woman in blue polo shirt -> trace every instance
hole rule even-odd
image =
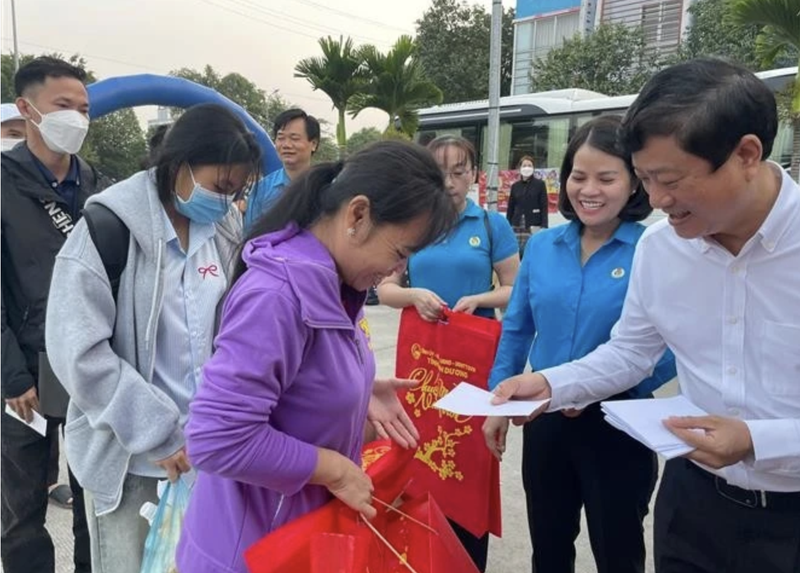
[[[610,338],[611,329],[621,314],[636,245],[645,228],[640,222],[653,211],[633,171],[631,159],[618,140],[619,117],[603,116],[584,124],[570,142],[562,165],[559,210],[571,223],[537,233],[529,241],[503,324],[503,332],[489,386],[493,388],[505,379],[523,372],[526,358],[536,371],[583,357]],[[583,410],[544,414],[523,427],[523,477],[533,551],[533,569],[538,573],[558,573],[574,570],[575,553],[574,542],[580,530],[580,508],[585,507],[590,539],[598,573],[643,573],[645,552],[642,525],[657,478],[656,454],[605,422],[598,403]],[[674,356],[668,350],[652,376],[633,389],[612,399],[642,398],[675,376]],[[488,418],[483,428],[488,446],[498,458],[503,458],[508,418]]]
[[[518,242],[508,221],[500,214],[486,211],[467,198],[467,194],[476,177],[476,156],[474,148],[470,142],[460,137],[444,136],[433,140],[428,146],[444,174],[447,188],[461,216],[455,229],[440,243],[429,246],[410,257],[408,263],[408,287],[401,286],[402,274],[396,274],[384,280],[378,288],[380,303],[396,308],[415,306],[421,317],[430,321],[439,319],[444,307],[494,319],[496,309],[505,307],[508,303],[519,265]],[[480,570],[485,571],[488,550],[488,534],[478,539],[456,524],[451,522],[459,538]],[[499,285],[492,289],[493,273],[497,273]]]

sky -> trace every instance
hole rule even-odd
[[[305,79],[293,77],[294,66],[301,59],[322,54],[316,41],[322,36],[351,36],[357,44],[370,43],[386,51],[402,33],[414,35],[415,25],[432,0],[54,0],[15,0],[19,53],[60,52],[67,56],[77,52],[86,58],[89,68],[100,78],[146,73],[165,74],[182,66],[200,70],[208,63],[219,73],[239,72],[269,94],[276,91],[288,101],[329,122],[328,132],[335,130],[336,115],[325,93],[313,91]],[[347,122],[348,134],[370,125],[384,130],[389,116],[377,110],[367,110]],[[0,0],[2,4],[2,53],[13,53],[11,0]],[[141,121],[156,117],[155,107],[136,109]],[[492,0],[474,0],[490,10]]]

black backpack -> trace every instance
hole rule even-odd
[[[109,208],[97,203],[92,203],[82,209],[82,215],[85,219],[92,239],[99,253],[111,286],[113,298],[116,303],[121,274],[126,266],[130,232],[124,223]],[[42,412],[54,417],[66,418],[69,400],[69,396],[53,372],[46,353],[41,351],[39,359],[39,395]]]
[[[92,240],[100,256],[111,286],[113,297],[116,303],[121,275],[126,265],[129,247],[130,231],[121,219],[109,208],[99,203],[93,202],[83,208],[82,215],[86,222]]]

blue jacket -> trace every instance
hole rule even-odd
[[[572,222],[534,234],[528,242],[503,323],[503,332],[489,383],[491,389],[505,379],[523,372],[527,358],[534,370],[541,370],[581,358],[610,339],[611,330],[620,317],[627,290],[634,252],[645,227],[639,223],[623,222],[608,242],[592,255],[585,265],[581,265],[580,223]],[[632,397],[644,397],[676,376],[674,357],[668,350],[651,376],[629,392]]]

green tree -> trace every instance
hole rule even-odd
[[[271,109],[270,98],[252,82],[240,74],[235,72],[222,76],[210,65],[206,65],[202,72],[189,68],[182,68],[171,71],[170,75],[186,79],[213,89],[244,108],[251,117],[264,128],[270,130],[275,114],[275,108]],[[182,113],[181,109],[173,109],[173,116]]]
[[[96,155],[96,166],[103,174],[116,181],[124,179],[140,170],[142,158],[147,154],[147,146],[143,130],[133,109],[127,107],[92,121],[87,140],[83,147],[85,151],[88,145],[90,151],[84,154],[89,160],[92,152]]]
[[[14,102],[16,98],[14,87],[14,78],[15,72],[13,58],[12,54],[3,54],[1,57],[1,67],[2,72],[0,82],[0,92],[2,103],[7,103]],[[33,55],[20,55],[20,65],[23,65],[35,57]],[[56,54],[47,54],[51,56]]]
[[[281,113],[291,108],[295,107],[292,103],[282,97],[277,91],[267,95],[267,123],[263,125],[263,126],[271,136],[274,125],[275,118]]]
[[[684,60],[704,56],[718,56],[728,58],[756,71],[760,69],[762,62],[755,52],[755,40],[760,28],[757,24],[738,25],[730,21],[731,0],[698,0],[691,4],[688,10],[691,16],[690,23],[684,40],[679,47],[677,59]]]
[[[146,151],[146,144],[143,131],[135,114],[132,109],[123,109],[92,121],[86,140],[81,150],[81,156],[91,163],[104,174],[114,180],[124,179],[139,170],[140,162]],[[2,54],[2,102],[13,102],[15,98],[13,83],[14,71],[13,56],[9,54]],[[98,80],[88,68],[86,60],[77,54],[67,57],[57,53],[45,54],[63,59],[87,71],[87,85]],[[37,56],[29,54],[20,55],[20,65],[26,64]]]
[[[348,154],[352,154],[382,139],[382,134],[380,130],[374,127],[367,127],[354,132],[348,139]]]
[[[305,78],[315,91],[320,90],[330,98],[338,114],[338,122],[336,128],[336,135],[340,158],[345,158],[347,141],[345,121],[345,115],[349,108],[352,97],[363,90],[366,83],[363,72],[362,59],[351,38],[336,40],[330,37],[320,38],[319,43],[323,55],[304,59],[295,66],[295,77]]]
[[[502,22],[501,49],[501,62],[500,66],[501,80],[501,95],[511,95],[511,89],[513,66],[514,55],[513,51],[515,26],[514,27],[515,11],[512,7],[503,12]],[[490,30],[491,28],[491,14],[488,14]],[[488,86],[487,88],[487,99],[488,97]]]
[[[479,4],[468,5],[465,0],[433,0],[432,5],[416,23],[416,39],[419,59],[429,79],[443,91],[443,102],[453,102],[488,98],[491,24],[491,15]],[[513,57],[513,29],[514,9],[504,10],[501,55],[501,95],[510,94]]]
[[[373,46],[364,46],[361,51],[365,69],[369,81],[363,93],[355,94],[352,100],[352,114],[354,118],[367,107],[379,109],[389,114],[387,129],[395,127],[394,122],[398,118],[400,130],[411,136],[416,131],[419,121],[417,112],[418,108],[436,104],[442,102],[442,93],[437,86],[427,79],[417,56],[416,44],[411,36],[402,35],[386,54],[382,54]]]
[[[610,95],[635,94],[658,68],[658,55],[651,50],[646,49],[646,42],[641,28],[630,28],[622,24],[603,24],[585,37],[578,34],[566,40],[561,47],[550,50],[545,57],[535,59],[531,76],[531,84],[534,92],[570,88],[582,88]]]
[[[316,164],[324,162],[338,161],[340,151],[336,141],[329,134],[321,134],[320,141],[316,151],[312,157],[312,164]]]
[[[796,65],[800,66],[800,29],[800,7],[797,0],[732,0],[731,22],[744,26],[755,24],[762,26],[755,43],[757,54],[766,65],[772,65],[782,54],[795,53]],[[800,180],[800,74],[797,74],[791,92],[791,104],[786,114],[793,124],[793,150],[790,171],[794,180]]]
[[[15,68],[12,54],[3,54],[0,58],[1,64],[2,76],[0,86],[2,103],[14,102],[16,98],[14,87]],[[25,65],[35,58],[42,56],[48,56],[60,59],[65,60],[85,70],[87,64],[85,59],[77,54],[67,57],[60,53],[52,52],[53,53],[31,54],[20,54],[19,60],[21,66]],[[96,79],[92,72],[87,70],[87,84],[95,82]]]

